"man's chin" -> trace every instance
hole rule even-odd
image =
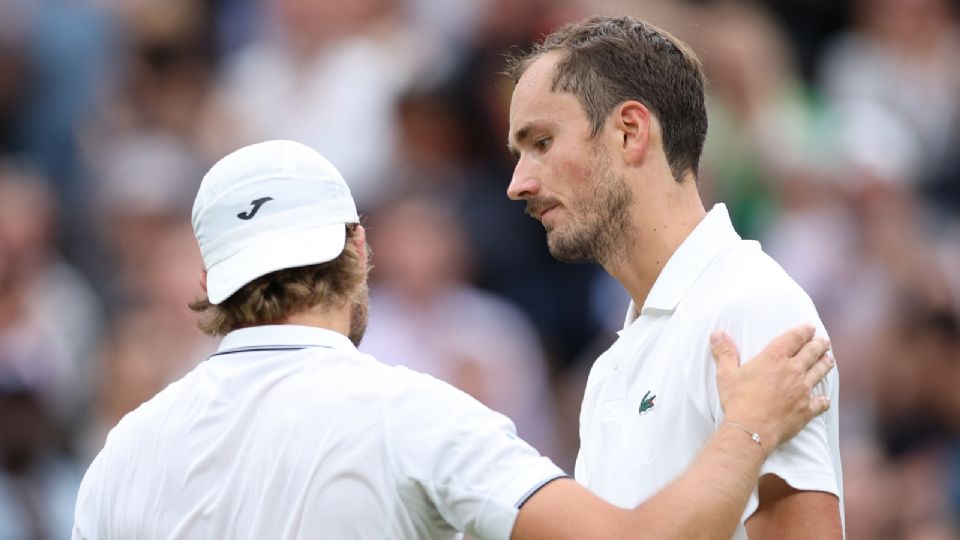
[[[548,234],[547,243],[550,254],[556,259],[561,262],[570,263],[592,263],[596,260],[592,252],[588,246],[580,245],[575,245],[569,242],[565,242],[557,238],[553,235]]]

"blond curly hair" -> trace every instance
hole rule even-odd
[[[356,244],[351,241],[357,235],[357,224],[348,224],[345,248],[337,258],[324,263],[280,270],[262,276],[248,283],[218,305],[211,304],[205,293],[188,305],[190,309],[201,314],[198,328],[209,336],[221,336],[239,328],[280,323],[292,314],[320,305],[325,310],[341,306],[350,301],[356,301],[364,296],[372,255],[369,245],[365,243],[368,263],[365,267],[361,263],[361,254]]]

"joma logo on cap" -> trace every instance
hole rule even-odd
[[[259,210],[262,205],[269,201],[274,199],[271,197],[265,197],[251,201],[252,208],[244,212],[238,213],[237,216],[240,219],[245,220],[249,220],[253,218]]]

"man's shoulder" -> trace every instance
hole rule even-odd
[[[466,408],[475,410],[482,409],[493,412],[468,393],[446,382],[431,375],[412,370],[402,366],[393,366],[394,374],[398,383],[398,399],[432,410],[442,409],[446,407]]]
[[[363,401],[367,407],[373,406],[382,407],[385,415],[394,423],[418,423],[418,419],[431,418],[440,415],[471,411],[475,414],[495,413],[469,394],[445,381],[402,365],[390,365],[371,355],[364,353],[359,353],[337,366],[337,371],[345,376],[340,379],[342,388],[336,390],[353,399]],[[319,368],[295,384],[305,390],[329,383],[329,373]]]
[[[105,445],[114,448],[140,444],[144,441],[144,435],[152,435],[157,429],[158,423],[167,417],[172,404],[180,400],[183,393],[197,382],[192,376],[196,369],[182,378],[169,384],[159,392],[133,409],[126,413],[114,427],[109,431]]]
[[[734,316],[749,316],[753,318],[762,313],[795,313],[799,316],[819,318],[812,300],[799,284],[771,257],[760,248],[759,242],[745,241],[718,258],[705,270],[704,274],[684,300],[688,311],[694,306],[696,312]]]

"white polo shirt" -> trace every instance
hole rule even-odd
[[[649,498],[685,470],[724,419],[714,378],[716,373],[709,346],[709,334],[718,328],[727,331],[738,345],[743,362],[758,354],[771,340],[789,328],[802,323],[816,324],[818,335],[827,335],[810,297],[753,241],[743,241],[733,229],[724,204],[716,205],[667,262],[638,314],[632,302],[618,340],[593,365],[588,380],[580,417],[581,448],[576,463],[575,479],[602,497],[618,506],[633,507]],[[815,419],[792,440],[772,453],[762,468],[762,474],[775,473],[796,489],[828,492],[840,497],[842,514],[842,482],[838,438],[838,376],[835,368],[814,391],[831,397],[831,410]],[[758,499],[754,490],[743,515],[744,522],[757,508]],[[742,524],[733,538],[747,538]]]
[[[443,382],[401,367],[389,367],[358,351],[344,335],[319,328],[286,325],[256,327],[234,331],[224,338],[218,353],[121,420],[82,480],[75,516],[73,539],[320,539],[457,539],[461,530],[481,539],[508,539],[521,504],[541,486],[564,473],[517,437],[511,421]]]

